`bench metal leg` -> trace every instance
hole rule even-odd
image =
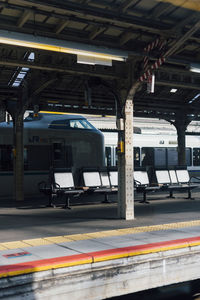
[[[194,200],[194,198],[192,198],[191,191],[190,187],[188,190],[188,197],[184,198],[187,199]]]
[[[173,196],[173,192],[172,189],[169,193],[169,197],[168,195],[167,198],[171,198],[175,199],[175,196]]]
[[[71,209],[70,204],[70,196],[66,196],[66,202],[63,208],[66,209]]]
[[[56,207],[53,203],[53,198],[57,195],[53,194],[49,194],[49,201],[47,207]]]
[[[107,203],[107,204],[111,203],[108,199],[108,194],[106,192],[104,195],[104,201],[103,199],[102,203]]]
[[[149,204],[149,203],[146,199],[146,194],[147,194],[145,190],[143,192],[143,200],[139,202],[142,203]]]

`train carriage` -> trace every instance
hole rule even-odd
[[[162,167],[164,168],[176,166],[178,165],[178,151],[177,136],[174,134],[134,134],[134,138],[133,142],[134,146],[134,167],[143,166],[149,166],[154,168],[158,167]],[[189,171],[192,176],[200,176],[200,136],[196,135],[186,135],[186,161],[187,167]],[[116,166],[118,158],[117,151],[117,146],[118,134],[115,132],[104,132],[105,142],[105,146],[106,164],[109,166]]]
[[[79,175],[79,170],[83,167],[100,167],[104,166],[104,139],[103,134],[90,123],[84,117],[75,115],[67,115],[40,113],[35,118],[33,113],[30,113],[28,117],[24,120],[24,168],[25,172],[24,181],[24,186],[25,196],[29,196],[38,194],[37,183],[48,178],[50,167],[59,168],[71,168],[74,174],[75,184],[78,185]],[[10,197],[13,190],[13,156],[12,152],[13,132],[13,123],[2,122],[0,125],[0,174],[1,178],[0,183],[0,197]]]

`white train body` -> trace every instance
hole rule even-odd
[[[176,166],[178,163],[177,140],[177,136],[174,134],[165,135],[156,134],[158,135],[146,134],[134,134],[133,140],[134,148],[134,162],[135,166],[147,166],[145,165],[156,167],[156,166],[163,167]],[[196,176],[196,175],[200,174],[200,136],[196,135],[186,135],[186,161],[188,170]],[[117,132],[104,132],[106,152],[106,163],[113,166],[117,165],[117,148],[118,136]],[[148,162],[143,161],[145,156],[149,156]]]
[[[38,183],[43,180],[47,181],[50,167],[59,168],[71,168],[74,174],[75,184],[79,185],[79,175],[82,167],[100,167],[105,165],[110,166],[117,166],[117,154],[118,132],[101,132],[89,123],[84,117],[71,115],[40,114],[38,120],[31,115],[24,121],[24,186],[25,196],[39,195],[38,188]],[[140,166],[163,167],[174,166],[178,164],[177,141],[177,136],[174,134],[134,134],[134,166]],[[13,193],[13,159],[12,155],[13,143],[13,133],[12,122],[9,124],[4,122],[0,124],[0,197],[11,197]],[[200,136],[186,136],[186,154],[188,170],[195,176],[200,176]],[[76,128],[77,123],[79,123],[78,128]],[[148,158],[146,162],[144,158]]]

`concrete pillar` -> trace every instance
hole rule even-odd
[[[16,201],[23,201],[24,199],[24,153],[23,132],[23,113],[19,114],[15,114],[13,120],[13,134],[14,132],[13,139],[14,137],[13,146],[13,157],[14,177],[14,196]]]
[[[121,144],[121,152],[119,153],[118,164],[119,181],[118,184],[119,191],[118,192],[118,216],[123,219],[130,220],[134,219],[134,196],[133,173],[133,101],[128,99],[126,101],[124,113],[124,130],[119,132],[119,144]],[[124,149],[122,148],[124,144]]]
[[[176,114],[176,120],[173,122],[171,123],[176,127],[177,133],[178,151],[178,164],[181,165],[186,165],[186,161],[185,144],[186,146],[185,137],[185,132],[191,120],[188,119],[186,113],[182,111],[180,111],[180,112]]]
[[[176,127],[177,131],[178,148],[178,164],[181,165],[186,165],[186,161],[185,144],[186,144],[185,141],[185,130],[186,130],[185,126],[178,126]]]

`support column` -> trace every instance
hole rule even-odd
[[[133,173],[133,101],[128,99],[126,101],[124,113],[124,130],[119,133],[119,144],[121,144],[121,150],[119,154],[118,165],[119,182],[118,183],[119,190],[118,191],[118,216],[123,219],[130,220],[134,219],[134,196]]]
[[[13,134],[14,132],[13,141],[13,161],[14,181],[14,192],[15,200],[18,201],[23,201],[24,199],[24,152],[23,131],[23,113],[19,114],[14,115],[13,124]]]
[[[178,165],[186,165],[186,161],[185,144],[186,144],[185,141],[185,133],[186,127],[184,126],[178,126],[176,127],[177,131],[177,135],[178,147]]]
[[[191,121],[192,120],[189,120],[185,112],[180,111],[180,112],[176,114],[176,120],[173,122],[171,122],[175,127],[177,131],[178,152],[178,165],[186,165],[186,158],[185,143],[186,145],[185,138],[185,132],[187,128],[187,127]]]

